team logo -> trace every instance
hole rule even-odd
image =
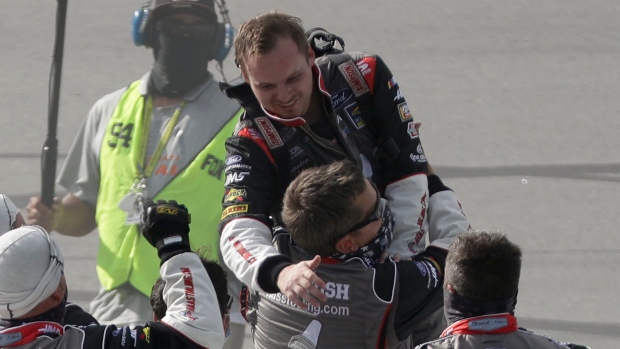
[[[398,105],[399,112],[401,120],[404,122],[409,121],[407,120],[412,120],[413,118],[409,108],[406,102],[403,102]]]
[[[267,141],[270,148],[275,148],[281,146],[283,142],[279,135],[269,120],[265,117],[256,117],[255,120],[259,129]]]
[[[409,134],[411,139],[414,139],[419,137],[417,130],[413,121],[412,121],[408,123],[408,130],[407,130]]]
[[[331,96],[332,103],[333,107],[335,110],[339,108],[342,104],[349,100],[353,94],[352,90],[348,88],[339,91],[332,95]]]
[[[247,194],[246,189],[230,189],[227,193],[225,197],[225,201],[230,202],[235,202],[244,201],[244,198],[246,194]]]
[[[339,69],[351,87],[355,95],[359,96],[370,91],[362,75],[353,62],[349,61],[339,65]]]
[[[157,213],[160,214],[175,215],[175,217],[178,213],[178,209],[177,209],[170,207],[157,207],[156,210]]]
[[[239,155],[233,155],[226,158],[225,163],[227,166],[233,164],[240,162],[242,159],[243,158]]]
[[[301,147],[299,146],[294,146],[293,148],[289,149],[290,158],[293,159],[297,157],[302,154],[303,151]]]
[[[371,73],[374,69],[375,64],[375,60],[369,57],[365,57],[356,63],[357,67],[364,77],[365,76]]]
[[[236,183],[242,181],[245,177],[249,175],[249,172],[234,172],[227,174],[225,185],[228,185],[232,183]]]
[[[237,213],[243,213],[248,211],[248,206],[249,205],[246,204],[242,205],[236,205],[228,207],[224,210],[223,210],[222,214],[221,219],[223,219],[228,216]]]
[[[397,92],[395,97],[394,98],[394,102],[396,102],[404,99],[404,96],[402,94],[400,89],[397,89]]]
[[[350,119],[357,129],[359,129],[365,126],[366,125],[364,120],[362,116],[362,112],[360,107],[355,103],[353,103],[345,108],[345,110]]]

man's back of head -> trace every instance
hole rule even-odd
[[[518,288],[520,274],[522,254],[520,248],[509,240],[505,234],[497,232],[478,231],[461,234],[457,236],[451,247],[447,257],[445,283],[450,285],[460,296],[476,300],[499,300],[515,296]]]

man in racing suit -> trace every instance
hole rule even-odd
[[[380,263],[375,262],[390,241],[393,221],[389,207],[370,183],[350,161],[344,161],[305,170],[293,181],[285,193],[282,217],[292,240],[285,234],[276,234],[278,250],[291,257],[294,262],[311,259],[316,254],[322,256],[322,263],[315,271],[326,283],[325,294],[328,300],[319,307],[309,307],[308,312],[296,306],[283,294],[254,293],[249,303],[252,310],[248,317],[255,328],[254,337],[257,348],[284,348],[298,342],[313,343],[310,347],[331,348],[344,348],[409,347],[437,337],[445,327],[442,313],[438,319],[431,316],[439,309],[443,309],[442,287],[443,281],[443,267],[447,250],[431,245],[411,260],[395,262],[399,257]],[[454,193],[446,187],[436,175],[429,175],[429,220],[431,229],[451,230],[454,235],[469,229],[469,223],[462,211]]]
[[[440,339],[419,345],[415,349],[439,349],[458,348],[462,349],[509,348],[529,349],[562,348],[585,349],[589,347],[568,343],[562,343],[551,338],[534,333],[518,327],[517,319],[514,315],[521,267],[522,254],[520,248],[509,240],[506,235],[498,232],[479,231],[464,233],[455,238],[446,261],[444,288],[444,306],[446,317],[451,325],[443,331]]]
[[[426,209],[428,197],[426,173],[427,161],[410,111],[390,70],[378,55],[363,53],[348,53],[329,54],[316,58],[306,39],[300,19],[278,12],[270,12],[243,23],[235,42],[236,58],[245,81],[239,85],[227,86],[225,92],[240,102],[246,111],[238,124],[234,134],[227,142],[226,178],[222,217],[220,246],[224,260],[238,278],[253,289],[268,293],[283,292],[293,303],[303,307],[303,299],[317,308],[326,298],[320,290],[326,284],[312,271],[320,262],[319,257],[310,262],[295,263],[272,247],[271,227],[279,222],[282,196],[288,184],[301,170],[347,158],[352,159],[379,188],[382,196],[389,201],[395,219],[394,236],[390,251],[406,257],[424,251],[427,239],[441,245],[442,236],[432,236],[427,233]]]
[[[64,349],[87,348],[222,348],[225,338],[221,316],[212,316],[220,313],[213,285],[198,256],[189,249],[189,215],[184,205],[163,201],[156,204],[148,204],[144,212],[141,231],[149,242],[156,247],[161,261],[160,273],[166,284],[164,291],[164,300],[168,306],[166,314],[159,322],[148,322],[142,326],[118,328],[114,325],[94,325],[82,327],[63,325],[64,306],[67,298],[67,285],[63,273],[64,259],[57,245],[40,226],[24,226],[10,231],[0,237],[0,277],[3,281],[0,289],[0,348],[34,349],[43,347]]]

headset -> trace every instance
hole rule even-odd
[[[231,23],[226,5],[224,0],[213,0],[218,7],[221,16],[224,21],[216,23],[216,29],[209,56],[209,60],[215,60],[221,65],[233,46],[234,37],[236,32]],[[138,46],[152,47],[152,35],[154,23],[149,22],[152,0],[148,0],[138,10],[134,11],[132,23],[132,38],[135,45]]]

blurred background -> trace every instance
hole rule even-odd
[[[620,79],[620,3],[613,0],[445,0],[440,2],[417,0],[314,0],[229,0],[227,4],[233,25],[274,8],[303,18],[306,28],[320,26],[345,38],[347,51],[378,52],[390,66],[416,120],[422,122],[422,139],[426,155],[444,181],[457,192],[474,228],[504,231],[524,249],[524,264],[516,314],[522,326],[539,333],[597,348],[612,348],[620,338],[620,301],[616,291],[620,284],[620,174]],[[0,22],[0,191],[10,196],[22,209],[30,196],[41,193],[40,152],[47,131],[48,85],[55,30],[56,2],[36,0],[2,1]],[[133,0],[69,1],[68,8],[58,128],[59,169],[81,122],[96,99],[137,79],[153,65],[151,51],[132,43],[130,29],[133,12],[143,3]],[[87,306],[99,287],[95,273],[96,232],[84,238],[68,238],[54,235],[61,243],[67,262],[66,272],[70,290],[69,300]],[[228,80],[239,74],[230,57],[224,67]],[[252,348],[249,333],[244,347]],[[64,195],[63,188],[57,188],[57,195]]]

